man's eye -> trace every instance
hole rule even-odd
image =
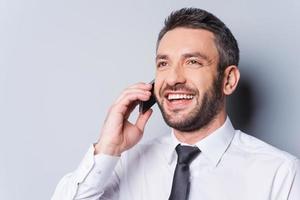
[[[165,66],[167,66],[167,62],[160,62],[157,64],[157,68],[167,67]]]
[[[195,60],[190,60],[189,59],[188,64],[197,64],[199,63]]]
[[[202,66],[202,63],[201,63],[196,60],[188,60],[187,63],[189,65],[195,65]]]

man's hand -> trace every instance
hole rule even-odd
[[[137,105],[139,101],[146,101],[150,98],[152,85],[144,83],[138,83],[124,90],[120,96],[116,101],[110,108],[103,126],[101,131],[101,135],[99,140],[95,147],[95,154],[102,153],[111,155],[118,156],[123,152],[134,146],[142,137],[144,130],[145,125],[152,113],[152,110],[150,109],[146,112],[144,114],[140,113],[135,123],[134,124],[128,121],[128,119],[131,113]]]

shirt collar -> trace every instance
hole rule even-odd
[[[234,135],[234,131],[235,131],[229,118],[228,116],[225,122],[222,126],[206,137],[195,144],[194,146],[196,146],[201,150],[201,154],[206,157],[216,166],[220,161],[223,155],[229,146],[232,140]],[[167,154],[167,158],[169,165],[177,159],[177,157],[175,149],[178,144],[188,145],[189,144],[185,144],[178,141],[174,134],[174,132],[172,129],[171,140],[170,137],[168,142],[169,142]]]

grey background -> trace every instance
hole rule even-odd
[[[60,178],[66,173],[75,169],[91,143],[97,140],[102,122],[111,103],[125,87],[139,81],[150,81],[154,75],[155,41],[164,19],[172,10],[188,6],[194,6],[206,9],[217,15],[229,26],[239,42],[241,53],[240,66],[242,81],[229,106],[232,120],[237,127],[275,146],[300,157],[300,139],[299,106],[300,98],[298,82],[299,78],[300,26],[299,19],[300,1],[293,0],[281,1],[266,1],[256,0],[248,1],[234,0],[218,1],[214,0],[200,1],[142,1],[58,0],[47,1],[33,0],[0,0],[0,161],[0,199],[23,199],[34,200],[49,199]],[[145,133],[144,141],[156,136],[169,133],[169,129],[163,122],[156,106],[155,112],[149,123]]]

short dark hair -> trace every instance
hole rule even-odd
[[[157,43],[157,48],[160,41],[165,34],[169,31],[179,27],[189,28],[196,29],[202,29],[207,30],[213,33],[215,38],[215,42],[219,55],[218,70],[222,75],[227,66],[233,65],[238,66],[239,58],[239,50],[237,42],[233,35],[229,29],[222,21],[212,14],[204,10],[197,8],[183,8],[173,12],[165,19],[164,26],[159,33]]]

